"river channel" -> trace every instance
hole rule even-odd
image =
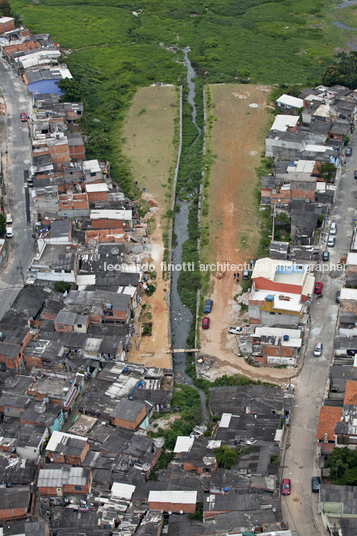
[[[175,270],[171,274],[172,278],[171,285],[171,327],[172,345],[174,349],[179,349],[186,348],[186,342],[189,332],[192,319],[192,315],[189,309],[182,304],[177,289],[177,283],[180,272]],[[188,218],[190,203],[180,201],[176,197],[176,204],[180,206],[180,211],[175,213],[174,224],[174,232],[176,235],[176,245],[172,252],[172,264],[177,265],[182,264],[182,245],[189,238],[188,231]],[[174,371],[179,373],[183,378],[185,384],[195,387],[199,393],[202,407],[203,422],[209,422],[209,415],[205,401],[206,396],[204,391],[196,387],[193,383],[192,378],[186,374],[187,353],[178,353],[173,355],[173,363]],[[183,51],[187,67],[188,101],[193,107],[192,114],[192,121],[195,125],[197,129],[197,136],[191,145],[190,150],[192,146],[197,140],[201,133],[201,131],[196,122],[196,107],[194,102],[195,94],[195,84],[194,79],[196,75],[189,60],[188,55],[189,49],[185,48]]]

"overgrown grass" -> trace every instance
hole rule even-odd
[[[159,82],[178,84],[184,81],[185,69],[179,47],[190,46],[190,57],[201,81],[212,83],[232,81],[242,76],[252,82],[302,84],[306,86],[319,81],[326,65],[332,61],[334,47],[345,47],[345,41],[340,30],[331,25],[333,14],[333,1],[313,3],[306,0],[284,0],[274,3],[269,0],[196,0],[194,4],[184,0],[164,0],[157,2],[146,0],[129,4],[123,0],[104,0],[99,5],[97,0],[39,0],[34,3],[27,0],[12,0],[11,5],[18,19],[34,33],[49,33],[52,39],[72,52],[64,58],[76,82],[77,94],[73,100],[84,100],[86,113],[84,124],[88,139],[87,158],[107,158],[111,163],[111,175],[118,181],[127,195],[135,195],[130,167],[122,151],[121,129],[126,110],[137,87]],[[185,136],[191,139],[195,134],[193,126],[186,125]],[[192,187],[185,184],[184,189],[186,194]],[[93,119],[99,119],[99,123],[93,123]]]

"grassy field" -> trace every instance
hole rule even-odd
[[[88,158],[108,158],[111,162],[112,174],[128,195],[133,195],[131,170],[122,152],[122,128],[126,113],[137,88],[158,82],[178,84],[184,80],[185,72],[180,47],[191,47],[190,57],[199,76],[207,83],[234,81],[238,77],[250,78],[252,83],[294,83],[311,84],[319,81],[326,65],[331,62],[335,49],[344,49],[346,41],[341,31],[331,24],[335,13],[333,0],[318,1],[313,4],[307,0],[284,0],[277,2],[266,0],[197,0],[193,3],[186,0],[143,0],[130,4],[122,0],[103,0],[98,6],[98,0],[12,0],[11,5],[18,19],[35,33],[47,33],[71,53],[64,58],[74,76],[77,92],[71,95],[72,100],[82,100],[86,107],[86,119],[83,126],[90,140],[88,147]]]
[[[140,89],[136,94],[126,118],[123,129],[124,140],[123,145],[123,152],[127,157],[133,176],[138,181],[140,189],[146,188],[156,199],[161,208],[165,208],[165,197],[167,201],[166,208],[169,208],[172,197],[172,182],[177,153],[177,147],[174,141],[174,123],[178,120],[179,94],[177,88],[167,87],[150,87]]]

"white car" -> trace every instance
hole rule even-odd
[[[237,335],[242,333],[243,332],[243,328],[238,326],[236,327],[229,327],[228,329],[228,333]]]
[[[328,238],[327,246],[330,247],[334,247],[335,245],[335,237],[330,235]]]
[[[330,226],[329,235],[336,235],[337,233],[337,224],[333,222]]]
[[[6,227],[6,237],[8,238],[12,238],[13,236],[13,231],[12,227]]]
[[[321,342],[317,342],[314,349],[313,354],[314,356],[319,357],[323,354],[322,353],[323,346]]]

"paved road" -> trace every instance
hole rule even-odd
[[[324,398],[325,387],[332,355],[332,350],[338,306],[335,302],[335,295],[342,285],[342,273],[332,270],[315,279],[323,281],[323,298],[316,300],[315,296],[312,301],[311,315],[312,319],[307,348],[307,352],[302,372],[299,379],[287,443],[287,447],[283,470],[283,476],[292,480],[292,494],[288,497],[282,497],[282,505],[284,517],[289,523],[290,528],[295,528],[300,536],[327,534],[317,513],[318,495],[311,492],[311,476],[320,475],[318,464],[318,451],[315,438],[320,407]],[[342,172],[335,205],[329,220],[337,223],[338,227],[335,247],[330,249],[330,263],[337,265],[340,257],[348,253],[352,231],[352,219],[356,204],[357,184],[353,177],[357,164],[357,134],[349,144],[353,149],[353,155],[346,159],[347,163],[346,170]],[[319,359],[313,356],[314,345],[318,341],[323,342],[323,354]]]
[[[5,182],[7,186],[7,196],[8,210],[12,213],[14,237],[8,241],[8,253],[0,268],[0,320],[11,305],[23,285],[22,271],[26,282],[26,272],[35,252],[35,242],[32,238],[33,229],[31,225],[28,202],[26,198],[27,194],[24,181],[24,170],[27,170],[31,162],[31,153],[28,123],[20,123],[20,112],[30,113],[31,99],[24,84],[7,65],[4,61],[0,59],[0,89],[6,101],[7,121],[7,143],[2,142],[0,149],[4,154],[7,149],[5,172]]]

